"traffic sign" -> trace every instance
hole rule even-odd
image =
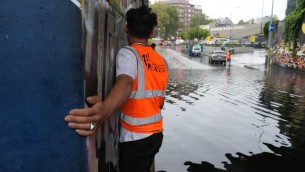
[[[275,25],[273,24],[269,24],[269,32],[274,32],[275,28],[274,30]]]

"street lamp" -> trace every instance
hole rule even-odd
[[[232,15],[233,11],[239,8],[240,7],[235,7],[232,11],[231,9],[230,18],[231,21],[230,26],[230,46],[232,46],[232,24],[234,24],[232,20]]]
[[[264,4],[264,0],[263,1],[262,8],[262,12],[261,25],[261,35],[263,32],[263,18]]]

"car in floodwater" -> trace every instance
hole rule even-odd
[[[196,56],[200,57],[201,55],[201,46],[199,44],[195,44],[197,45],[192,46],[189,53],[191,57],[192,56]]]
[[[224,63],[225,65],[226,61],[226,55],[224,51],[220,50],[213,50],[209,57],[209,63],[211,63],[211,64],[215,62],[222,63]]]

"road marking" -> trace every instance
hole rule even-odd
[[[79,9],[81,9],[81,5],[80,2],[79,2],[76,0],[69,0],[76,5]]]

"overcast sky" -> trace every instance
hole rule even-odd
[[[253,18],[259,18],[263,16],[271,16],[272,6],[272,0],[189,0],[190,3],[196,5],[200,5],[204,13],[211,18],[222,18],[226,17],[230,18],[232,13],[232,22],[236,23],[241,20],[247,21]],[[273,11],[273,15],[277,15],[280,20],[283,20],[285,17],[285,12],[287,4],[287,0],[274,0]],[[149,0],[153,3],[159,0]]]

